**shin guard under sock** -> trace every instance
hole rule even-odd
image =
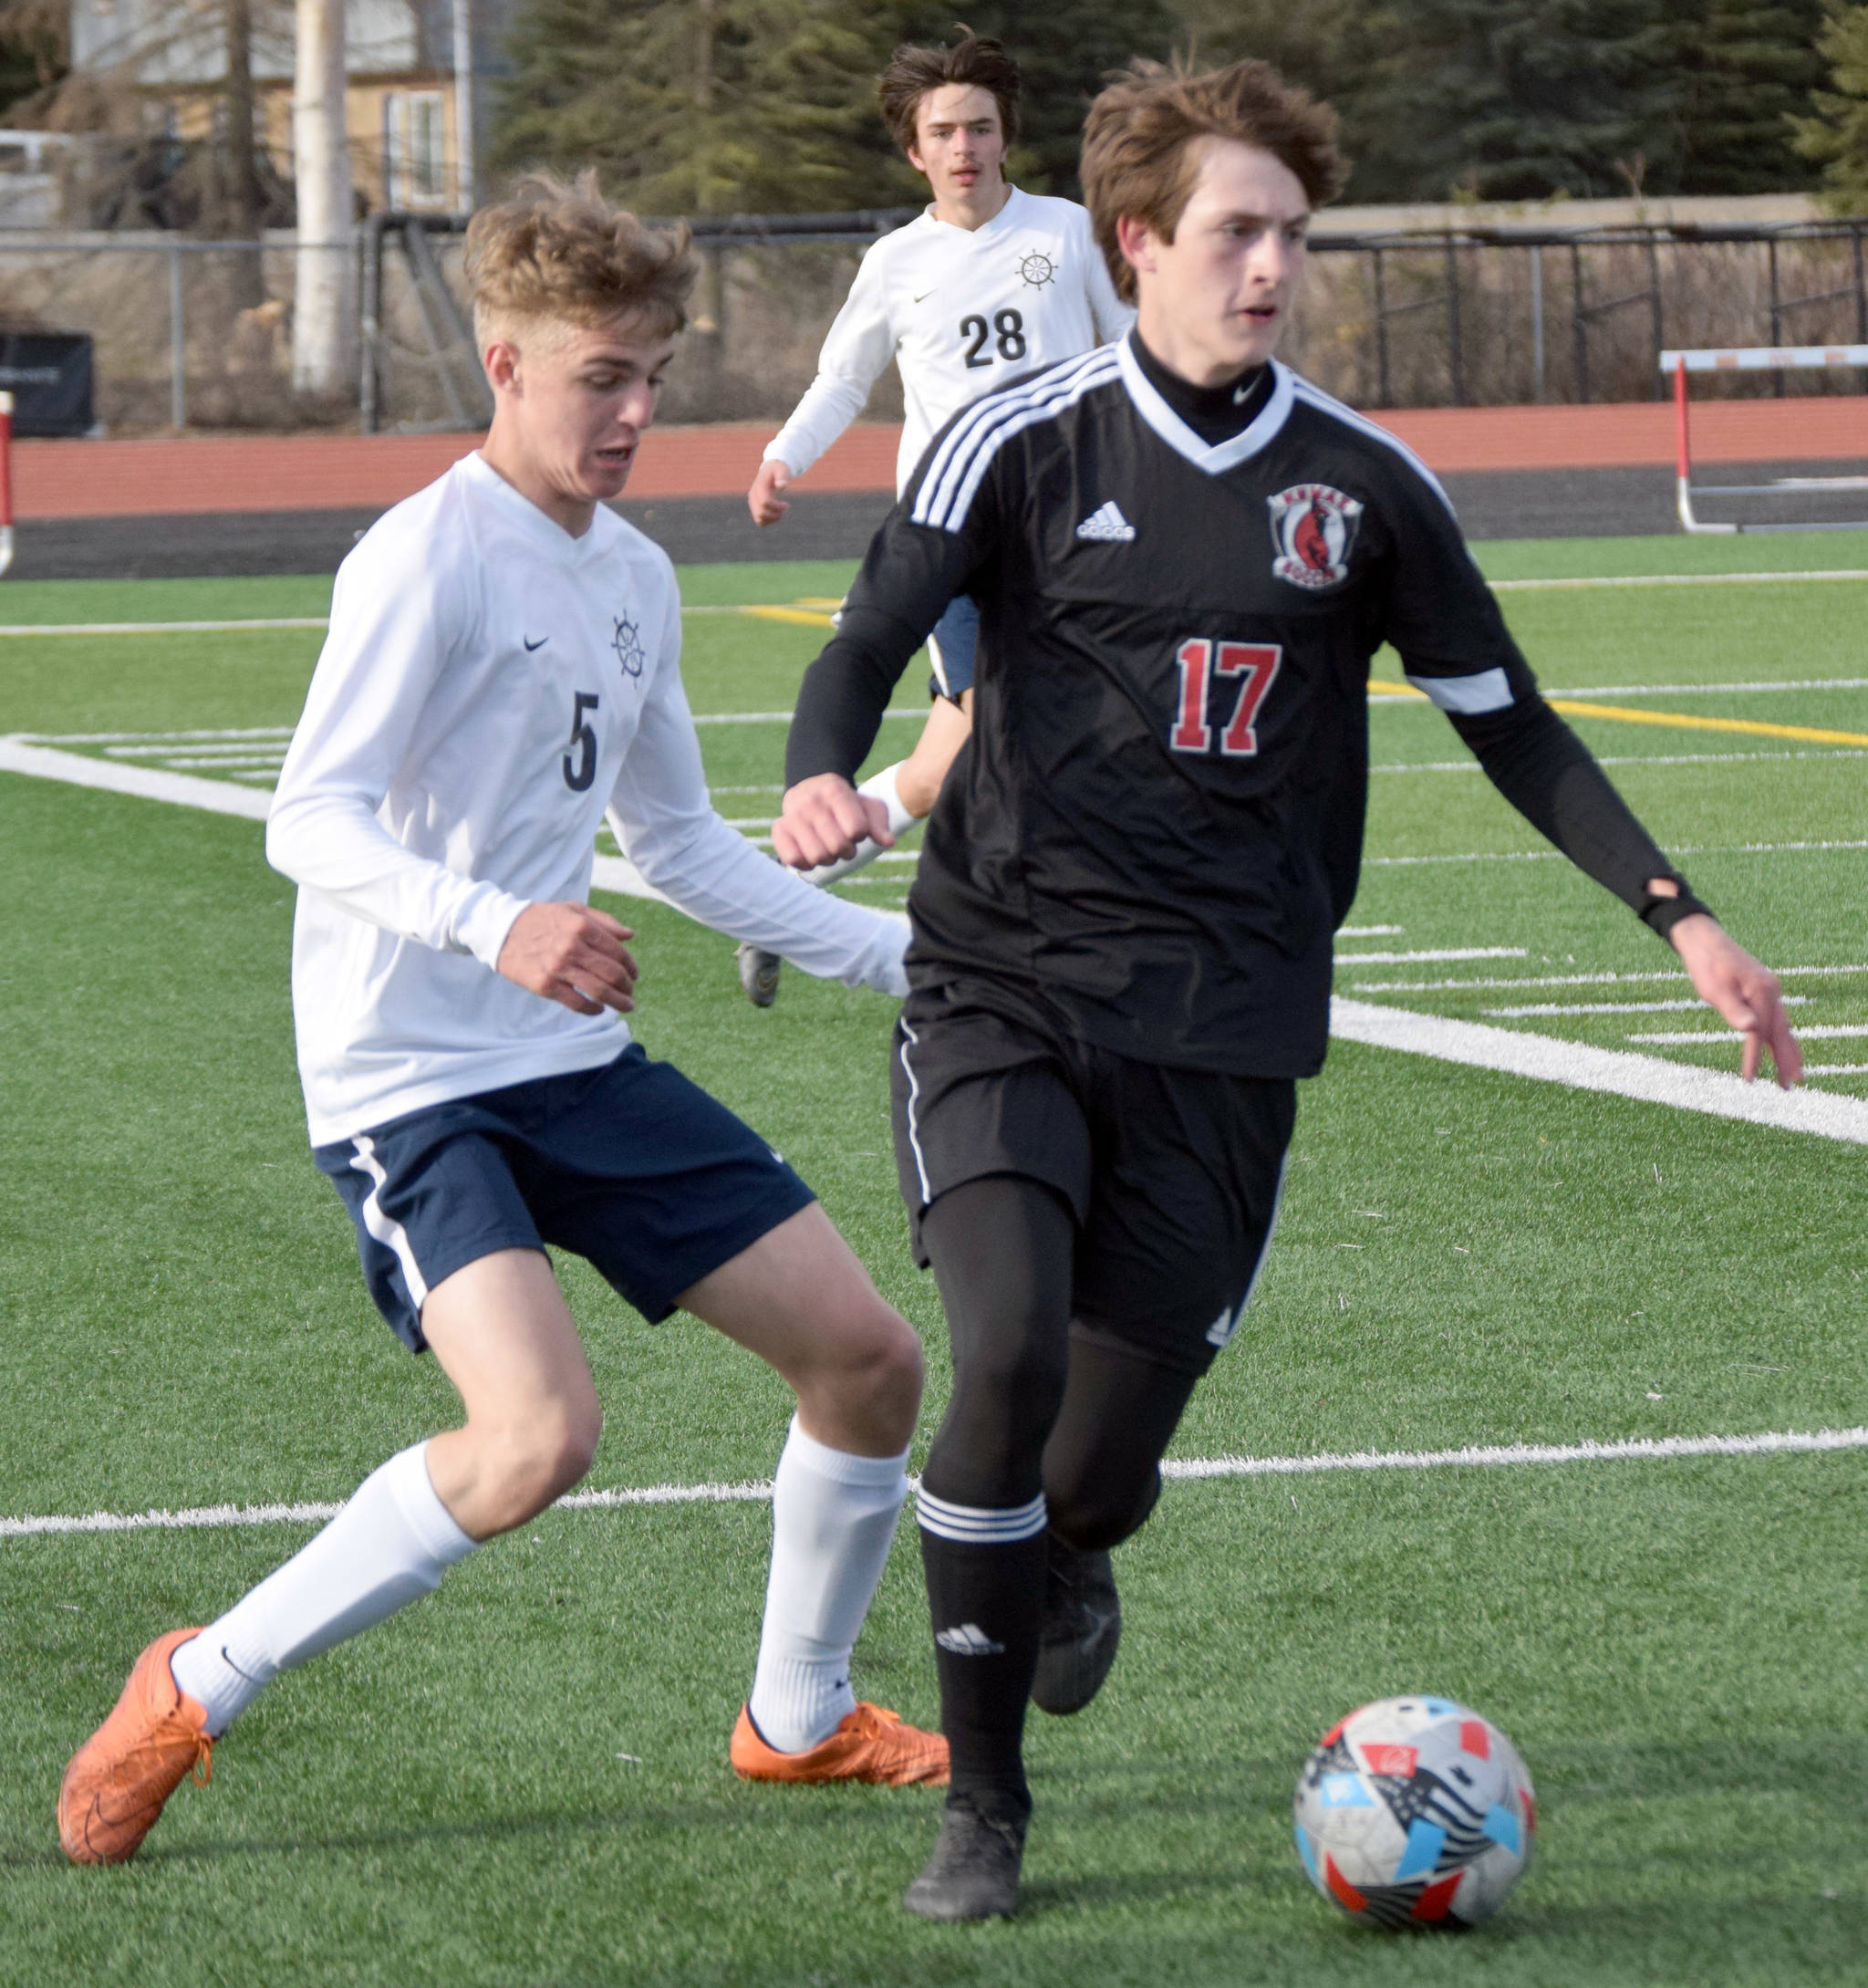
[[[944,1733],[950,1745],[952,1793],[987,1799],[990,1806],[1029,1804],[1022,1760],[1022,1735],[1038,1655],[1047,1554],[1044,1499],[1013,1511],[980,1511],[942,1502],[923,1491],[918,1501],[923,1560],[936,1645]]]

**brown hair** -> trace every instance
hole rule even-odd
[[[1117,245],[1117,223],[1125,214],[1141,221],[1163,242],[1171,242],[1198,176],[1194,141],[1209,136],[1241,141],[1272,153],[1298,178],[1313,209],[1334,198],[1347,176],[1347,165],[1336,145],[1336,114],[1261,61],[1244,60],[1222,69],[1190,75],[1184,68],[1137,59],[1095,98],[1088,114],[1082,150],[1081,176],[1095,230],[1119,296],[1134,302],[1136,276]]]
[[[669,338],[686,325],[688,299],[699,271],[687,227],[652,228],[604,198],[593,171],[586,171],[573,184],[543,171],[522,179],[507,200],[481,208],[472,217],[466,234],[465,263],[478,341],[525,324],[556,324],[593,328],[624,317],[638,319],[649,338]]]
[[[960,23],[961,40],[950,47],[944,44],[933,47],[902,45],[895,48],[877,82],[877,95],[882,116],[892,138],[905,153],[916,141],[918,107],[924,97],[948,84],[981,87],[991,93],[998,109],[1003,138],[1008,146],[1019,137],[1021,79],[1017,67],[996,37],[979,36]]]

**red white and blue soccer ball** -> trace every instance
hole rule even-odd
[[[1448,1699],[1412,1695],[1367,1704],[1333,1726],[1311,1754],[1300,1776],[1294,1801],[1295,1838],[1312,1882],[1354,1920],[1389,1929],[1472,1926],[1493,1916],[1530,1861],[1536,1827],[1535,1794],[1523,1762],[1505,1734],[1478,1713]]]

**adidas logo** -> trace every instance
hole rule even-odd
[[[1092,541],[1127,542],[1136,538],[1136,529],[1126,518],[1115,500],[1110,500],[1077,526],[1075,535],[1078,538]]]
[[[970,1623],[938,1632],[934,1639],[939,1647],[954,1654],[970,1656],[984,1656],[1002,1653],[1005,1645],[990,1638],[975,1624]]]

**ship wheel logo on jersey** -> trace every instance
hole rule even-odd
[[[1308,591],[1318,591],[1339,585],[1347,577],[1351,552],[1364,507],[1363,504],[1325,484],[1305,484],[1289,487],[1268,499],[1274,548],[1273,576]]]
[[[1024,255],[1020,262],[1020,275],[1025,285],[1037,289],[1053,282],[1058,267],[1049,256],[1041,252],[1033,251]]]
[[[614,617],[613,650],[624,676],[639,679],[643,670],[646,655],[637,626],[627,616]]]

